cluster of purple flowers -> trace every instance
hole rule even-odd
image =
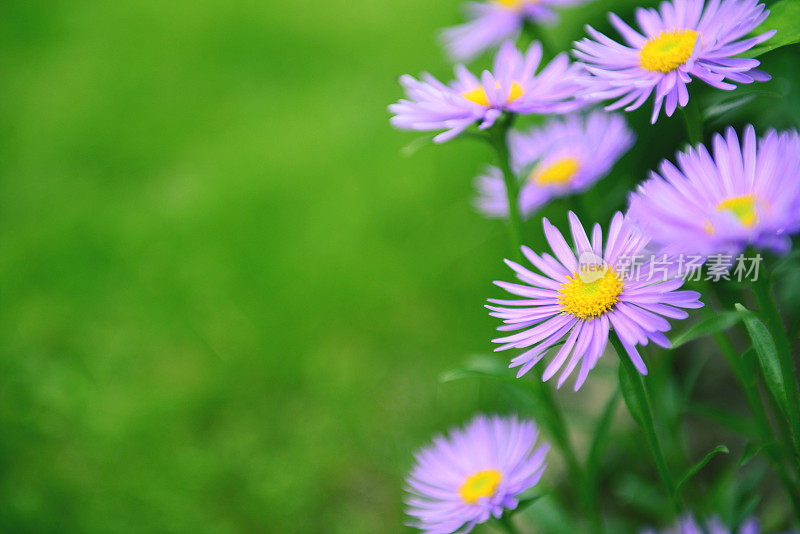
[[[657,122],[662,107],[668,117],[689,103],[688,85],[696,78],[717,89],[732,90],[739,84],[770,80],[758,60],[735,57],[773,36],[774,30],[750,36],[770,13],[758,0],[675,0],[662,2],[658,9],[636,9],[636,30],[611,12],[608,19],[622,37],[624,45],[587,26],[588,37],[574,44],[573,62],[564,51],[542,66],[543,46],[535,40],[524,53],[512,41],[525,25],[549,23],[557,19],[554,8],[587,0],[494,0],[467,3],[468,23],[445,30],[442,35],[452,58],[468,61],[487,48],[499,45],[492,69],[476,75],[460,64],[455,66],[455,80],[446,85],[426,72],[418,79],[406,74],[399,80],[408,96],[389,107],[396,128],[440,132],[433,141],[443,143],[474,127],[479,131],[493,128],[503,116],[546,115],[545,121],[526,132],[511,130],[507,136],[513,180],[498,167],[489,167],[476,179],[478,212],[495,219],[511,216],[510,182],[518,187],[517,210],[526,220],[553,198],[583,193],[611,172],[617,162],[636,141],[623,116],[607,112],[616,109],[635,110],[653,96],[652,124]],[[790,236],[800,230],[800,136],[796,131],[767,133],[758,139],[754,127],[746,126],[740,139],[733,127],[712,137],[710,150],[700,143],[676,155],[676,164],[666,160],[629,197],[629,211],[615,213],[605,234],[599,223],[587,228],[569,211],[570,243],[547,219],[543,219],[544,234],[553,254],[520,248],[530,267],[506,259],[518,281],[494,283],[515,298],[489,300],[490,315],[502,320],[496,351],[521,350],[510,361],[520,378],[547,357],[541,376],[543,382],[558,374],[558,388],[577,370],[574,389],[578,390],[604,354],[612,331],[635,368],[644,376],[648,367],[636,348],[651,343],[669,349],[670,320],[687,319],[689,310],[703,307],[699,292],[681,289],[685,281],[678,269],[664,267],[653,277],[655,259],[695,255],[700,265],[716,256],[740,254],[749,245],[785,254],[791,247]],[[464,428],[434,439],[433,445],[419,452],[408,480],[408,512],[417,527],[428,533],[469,532],[474,526],[516,508],[521,494],[535,485],[543,475],[546,446],[535,448],[538,431],[534,422],[508,418],[478,416]],[[650,276],[626,277],[627,257],[648,257],[640,271]],[[686,533],[703,530],[688,515],[677,529]],[[728,532],[714,519],[706,527],[714,532]],[[740,532],[758,532],[755,523],[748,523]],[[613,101],[603,110],[592,109],[600,101]]]
[[[512,131],[509,136],[511,162],[520,179],[519,211],[527,219],[553,198],[584,192],[610,172],[616,162],[634,144],[635,136],[622,116],[595,111],[586,116],[576,113],[549,120],[543,127],[536,127],[525,133]],[[488,167],[483,175],[477,177],[476,184],[479,194],[475,202],[477,209],[486,216],[492,218],[504,218],[508,216],[508,200],[506,188],[501,171],[496,167]]]

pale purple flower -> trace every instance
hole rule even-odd
[[[505,417],[478,415],[462,428],[452,428],[447,437],[440,435],[434,438],[433,443],[415,454],[415,464],[406,480],[409,496],[406,500],[407,512],[414,520],[411,525],[429,534],[467,533],[477,524],[485,522],[491,517],[500,518],[505,510],[512,510],[517,507],[520,495],[538,483],[546,467],[545,458],[549,445],[535,446],[539,430],[533,421],[519,421],[516,416]]]
[[[486,49],[498,45],[506,39],[516,39],[525,22],[544,25],[552,24],[558,21],[558,17],[553,8],[583,3],[589,0],[490,0],[485,2],[465,2],[464,9],[468,22],[442,30],[441,37],[451,57],[459,61],[468,61]]]
[[[617,161],[634,144],[635,136],[622,116],[596,111],[585,118],[577,114],[570,115],[562,119],[552,119],[544,126],[534,128],[527,133],[511,132],[509,140],[513,169],[520,178],[519,210],[526,220],[551,199],[585,191],[609,173]],[[478,210],[486,216],[500,218],[506,217],[508,211],[506,187],[501,171],[495,167],[488,167],[485,173],[475,180],[479,195],[475,203]]]
[[[703,144],[677,154],[677,167],[667,160],[661,162],[659,173],[655,172],[631,194],[628,218],[643,229],[664,252],[671,254],[734,254],[751,245],[785,254],[791,246],[790,234],[800,231],[800,136],[797,131],[776,132],[772,130],[757,141],[753,126],[746,126],[741,145],[734,128],[728,128],[724,137],[717,133],[712,140],[713,158]]]
[[[719,89],[732,90],[739,83],[770,80],[770,75],[754,68],[760,64],[759,60],[734,57],[773,36],[774,30],[749,38],[743,38],[768,18],[769,11],[755,0],[675,0],[661,3],[659,10],[640,8],[636,9],[636,17],[641,33],[633,29],[613,13],[609,13],[610,22],[623,37],[625,44],[620,44],[587,25],[587,31],[591,37],[575,43],[574,57],[586,63],[588,75],[580,78],[585,87],[581,94],[592,100],[617,100],[605,109],[611,110],[625,107],[626,111],[637,109],[655,92],[655,101],[651,121],[655,123],[663,104],[667,116],[671,116],[678,105],[685,107],[690,99],[687,86],[695,77]]]
[[[538,75],[536,72],[542,57],[541,43],[533,42],[524,55],[516,48],[513,42],[506,41],[495,56],[493,72],[484,71],[479,79],[462,65],[455,66],[456,80],[446,86],[428,73],[423,73],[420,81],[406,74],[399,79],[409,97],[389,106],[390,112],[394,114],[390,123],[397,128],[413,130],[447,130],[434,138],[434,142],[443,142],[453,138],[476,122],[481,129],[490,128],[503,112],[545,114],[570,112],[582,106],[584,102],[573,97],[578,87],[575,80],[580,68],[570,63],[567,54],[559,54]]]
[[[581,366],[574,388],[578,390],[607,347],[610,329],[614,329],[631,360],[640,373],[647,374],[647,369],[635,346],[652,342],[669,349],[670,343],[664,333],[671,328],[666,318],[683,319],[689,315],[681,308],[702,308],[697,291],[679,290],[684,281],[655,265],[653,259],[642,258],[648,238],[627,222],[619,211],[612,219],[604,247],[601,226],[595,223],[589,239],[575,213],[569,212],[569,221],[574,247],[570,247],[560,232],[545,218],[543,222],[545,236],[555,256],[545,253],[538,255],[527,247],[522,247],[523,254],[539,272],[534,272],[510,260],[504,260],[514,271],[521,284],[496,281],[495,284],[523,300],[489,300],[490,315],[502,319],[504,324],[497,330],[518,332],[492,340],[501,345],[494,350],[527,349],[511,360],[511,367],[520,367],[517,377],[524,375],[553,348],[564,341],[543,372],[543,380],[548,380],[566,365],[558,380],[559,388],[580,362]]]
[[[660,531],[652,529],[644,529],[641,534],[681,534],[759,534],[761,531],[758,522],[755,518],[751,518],[746,521],[737,529],[733,529],[727,526],[716,516],[711,517],[702,527],[692,515],[686,515],[672,528]]]

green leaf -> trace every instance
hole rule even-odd
[[[730,311],[715,314],[693,325],[683,332],[675,336],[671,341],[673,349],[695,339],[729,328],[742,320],[742,315],[736,312]]]
[[[747,442],[745,446],[744,450],[737,464],[740,468],[745,465],[759,452],[762,447],[759,445],[752,442]]]
[[[516,381],[515,372],[508,368],[506,362],[500,358],[483,355],[474,355],[469,357],[464,366],[446,371],[440,375],[439,382],[444,383],[467,378],[490,378],[508,381]]]
[[[516,371],[507,367],[507,360],[495,356],[483,355],[472,355],[463,367],[449,370],[441,374],[439,378],[440,384],[468,378],[491,379],[500,381],[507,385],[509,392],[530,408],[532,414],[536,414],[538,421],[547,432],[558,442],[563,441],[561,426],[551,410],[547,408],[547,404],[543,399],[543,389],[548,386],[541,382],[539,377],[535,376],[530,379],[522,378],[516,378]],[[564,343],[557,343],[554,348],[559,346]]]
[[[410,157],[416,153],[422,148],[431,144],[432,144],[434,137],[438,134],[431,134],[416,138],[400,149],[402,155],[406,157]]]
[[[643,422],[642,415],[644,409],[639,402],[639,398],[636,394],[635,386],[632,381],[630,376],[621,364],[619,367],[619,378],[620,390],[628,410],[635,421],[642,427]],[[621,355],[620,358],[627,357],[627,355]]]
[[[758,362],[755,350],[751,346],[742,353],[743,369],[745,374],[744,378],[752,383],[757,382]]]
[[[680,492],[685,483],[686,483],[698,473],[702,468],[706,466],[713,457],[720,453],[729,454],[729,449],[724,445],[719,445],[710,451],[698,462],[691,467],[677,484],[676,489],[676,495],[680,494]]]
[[[574,513],[567,511],[559,500],[554,494],[545,494],[541,498],[521,512],[521,515],[528,524],[536,524],[538,530],[544,533],[548,533],[577,532],[579,527],[575,523],[576,518]]]
[[[541,493],[528,497],[524,497],[519,499],[518,505],[513,512],[520,512],[522,511],[546,495],[546,493]]]
[[[738,462],[738,466],[744,466],[755,456],[762,450],[767,450],[772,449],[772,453],[779,454],[778,444],[775,440],[771,440],[764,443],[747,442],[741,457]]]
[[[439,382],[444,383],[467,378],[492,378],[530,387],[530,382],[521,378],[516,378],[516,370],[512,369],[508,367],[508,360],[500,357],[482,354],[469,356],[464,366],[446,371],[440,375]],[[552,346],[548,351],[551,351],[558,348],[565,343],[561,341]]]
[[[754,58],[781,47],[800,42],[800,3],[795,0],[779,0],[770,6],[770,15],[752,34],[757,35],[776,28],[777,32],[772,38],[742,54],[743,57]]]
[[[721,120],[731,112],[740,110],[745,105],[759,98],[782,98],[783,94],[775,90],[765,89],[760,86],[748,86],[743,89],[738,90],[733,94],[724,94],[714,93],[712,99],[705,107],[702,114],[705,122],[712,122],[718,119]]]
[[[694,402],[689,407],[689,413],[696,416],[709,420],[730,431],[740,435],[754,438],[758,436],[757,430],[751,419],[716,407],[708,404]]]
[[[800,250],[794,250],[789,254],[780,258],[772,268],[770,273],[773,278],[778,278],[787,272],[797,269],[797,264],[800,259]]]
[[[416,138],[400,149],[401,154],[406,157],[409,157],[415,154],[424,147],[436,145],[432,140],[439,134],[437,133],[426,135]],[[477,132],[467,131],[468,132],[463,132],[454,138],[453,141],[459,140],[472,139],[482,141],[486,141],[487,137],[485,134]]]
[[[521,183],[525,182],[531,175],[539,163],[540,161],[536,160],[526,165],[520,170],[518,174],[518,178]]]
[[[703,354],[692,359],[689,367],[685,374],[687,375],[683,385],[683,393],[681,410],[685,410],[690,401],[692,393],[702,370],[708,362],[710,358],[710,354]]]
[[[738,303],[734,306],[741,315],[756,352],[766,383],[772,395],[781,408],[788,416],[789,410],[786,387],[781,370],[779,358],[774,340],[764,323],[742,305]]]

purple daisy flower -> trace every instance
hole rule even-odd
[[[719,89],[732,90],[739,83],[770,80],[770,75],[754,68],[761,64],[758,60],[733,57],[774,36],[774,30],[749,38],[743,38],[767,18],[769,11],[755,0],[709,0],[707,6],[703,0],[675,0],[661,3],[660,10],[637,8],[636,18],[642,34],[634,30],[613,13],[608,14],[610,22],[622,36],[626,45],[618,43],[587,25],[587,31],[594,40],[587,38],[575,43],[574,56],[587,64],[588,75],[581,80],[586,87],[582,94],[593,100],[617,99],[607,110],[625,107],[626,111],[638,109],[655,90],[655,102],[652,120],[654,124],[664,103],[667,116],[671,116],[678,105],[685,107],[689,99],[687,86],[695,77]]]
[[[608,341],[610,328],[614,329],[631,360],[640,373],[647,374],[646,366],[635,347],[651,341],[668,349],[671,344],[664,334],[671,327],[665,318],[682,319],[689,315],[681,308],[698,308],[704,305],[699,301],[700,293],[679,289],[685,281],[655,267],[652,261],[641,261],[648,238],[627,222],[619,211],[612,219],[604,248],[601,226],[597,224],[593,227],[590,240],[576,215],[570,211],[569,219],[574,249],[569,246],[560,232],[545,218],[543,222],[545,236],[555,256],[544,253],[539,256],[527,247],[522,247],[523,254],[542,274],[535,273],[510,260],[505,260],[523,284],[495,281],[496,285],[525,300],[505,300],[489,299],[491,315],[504,320],[499,331],[520,331],[492,340],[501,345],[494,350],[528,349],[511,360],[511,367],[520,367],[517,377],[524,375],[554,347],[563,341],[562,346],[543,372],[543,380],[548,380],[566,364],[558,382],[559,388],[580,362],[581,366],[575,385],[576,392],[604,352]]]
[[[558,21],[558,17],[552,8],[583,3],[589,0],[490,0],[486,2],[467,2],[464,6],[467,23],[444,29],[441,36],[451,57],[459,61],[468,61],[486,49],[498,45],[506,39],[515,39],[526,21],[539,24],[552,24]]]
[[[757,520],[752,518],[744,522],[739,529],[732,529],[724,525],[718,517],[714,516],[707,521],[704,527],[699,524],[690,514],[683,517],[675,527],[662,531],[662,534],[760,534],[760,528]],[[656,534],[658,531],[651,529],[645,529],[641,534]]]
[[[666,160],[662,161],[658,173],[652,172],[650,177],[631,194],[628,217],[652,237],[655,244],[670,254],[693,254],[736,253],[751,245],[784,253],[791,247],[790,235],[800,230],[800,135],[795,131],[778,132],[771,130],[757,141],[754,127],[746,126],[741,146],[734,128],[728,128],[724,137],[717,133],[713,139],[713,158],[703,144],[677,154],[677,167]]]
[[[415,464],[407,478],[407,489],[410,494],[406,501],[408,508],[407,513],[415,519],[413,526],[431,534],[464,533],[471,531],[476,524],[485,522],[492,516],[499,519],[505,510],[516,509],[520,495],[538,483],[546,467],[545,458],[549,445],[535,446],[539,430],[533,421],[519,421],[516,416],[506,417],[478,415],[462,428],[451,428],[448,438],[441,435],[433,438],[433,444],[419,451],[415,456]]]
[[[577,72],[580,68],[570,63],[566,54],[559,54],[537,76],[536,72],[542,57],[541,43],[533,42],[524,55],[516,48],[513,42],[506,41],[495,57],[493,73],[485,70],[479,79],[462,65],[456,65],[455,72],[457,79],[447,86],[427,73],[423,73],[420,81],[406,74],[399,79],[409,98],[389,106],[392,125],[398,128],[414,130],[448,130],[434,137],[434,142],[444,142],[456,136],[472,124],[480,121],[480,129],[490,128],[503,112],[548,114],[570,112],[582,106],[584,102],[573,98],[578,88],[576,81]]]
[[[519,208],[523,217],[528,218],[553,198],[583,192],[609,173],[617,161],[634,143],[635,136],[622,116],[597,111],[584,118],[577,114],[568,116],[564,120],[552,119],[545,126],[532,129],[528,134],[512,132],[509,139],[513,166],[517,175],[527,169],[531,169],[522,179],[519,198]],[[489,167],[484,175],[478,177],[476,185],[479,195],[476,201],[476,208],[487,217],[497,218],[506,217],[508,212],[506,187],[501,171],[495,167]]]

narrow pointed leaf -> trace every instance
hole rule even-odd
[[[401,148],[401,154],[406,157],[409,157],[417,153],[420,149],[433,143],[433,138],[438,134],[431,134],[419,137],[413,140]]]
[[[744,450],[737,464],[740,467],[744,466],[761,450],[761,446],[752,442],[748,442],[745,446]]]
[[[742,316],[738,313],[732,311],[715,314],[693,325],[686,330],[675,336],[671,341],[673,349],[695,339],[729,328],[742,320]]]
[[[440,375],[439,382],[444,383],[467,378],[490,378],[508,381],[516,380],[514,371],[508,368],[506,362],[500,358],[483,355],[475,355],[468,358],[464,366],[446,371]]]
[[[771,439],[770,441],[763,443],[748,442],[745,446],[745,448],[738,462],[738,466],[744,466],[754,457],[763,450],[771,450],[771,453],[776,454],[780,454],[778,447],[778,443]]]
[[[546,493],[541,493],[530,497],[524,498],[519,499],[518,506],[514,510],[515,513],[520,512],[524,510],[531,505],[543,497]]]
[[[764,323],[738,302],[734,307],[741,315],[753,345],[768,388],[784,413],[789,414],[789,409],[785,383],[781,371],[780,363],[775,342]]]
[[[535,524],[540,531],[547,534],[553,534],[567,532],[579,532],[579,527],[575,523],[576,517],[572,511],[567,511],[559,500],[554,495],[546,494],[524,510],[520,514],[528,524]]]
[[[506,385],[510,394],[514,396],[523,405],[527,406],[531,413],[535,415],[538,422],[557,443],[563,444],[567,438],[562,425],[551,410],[547,408],[547,402],[543,399],[544,389],[549,386],[541,382],[540,376],[516,378],[516,370],[508,368],[507,360],[501,357],[485,355],[472,355],[463,367],[449,370],[441,374],[439,378],[440,384],[468,378],[489,379],[500,381]],[[556,348],[563,343],[557,343],[552,348]]]
[[[713,457],[720,453],[729,454],[729,449],[724,445],[719,445],[707,453],[701,460],[691,467],[678,483],[676,487],[676,495],[679,494],[683,486],[697,474],[702,468],[706,466]]]
[[[709,420],[730,431],[739,435],[752,438],[756,438],[758,435],[757,429],[751,419],[707,404],[699,403],[695,402],[690,405],[688,411],[693,415]]]

